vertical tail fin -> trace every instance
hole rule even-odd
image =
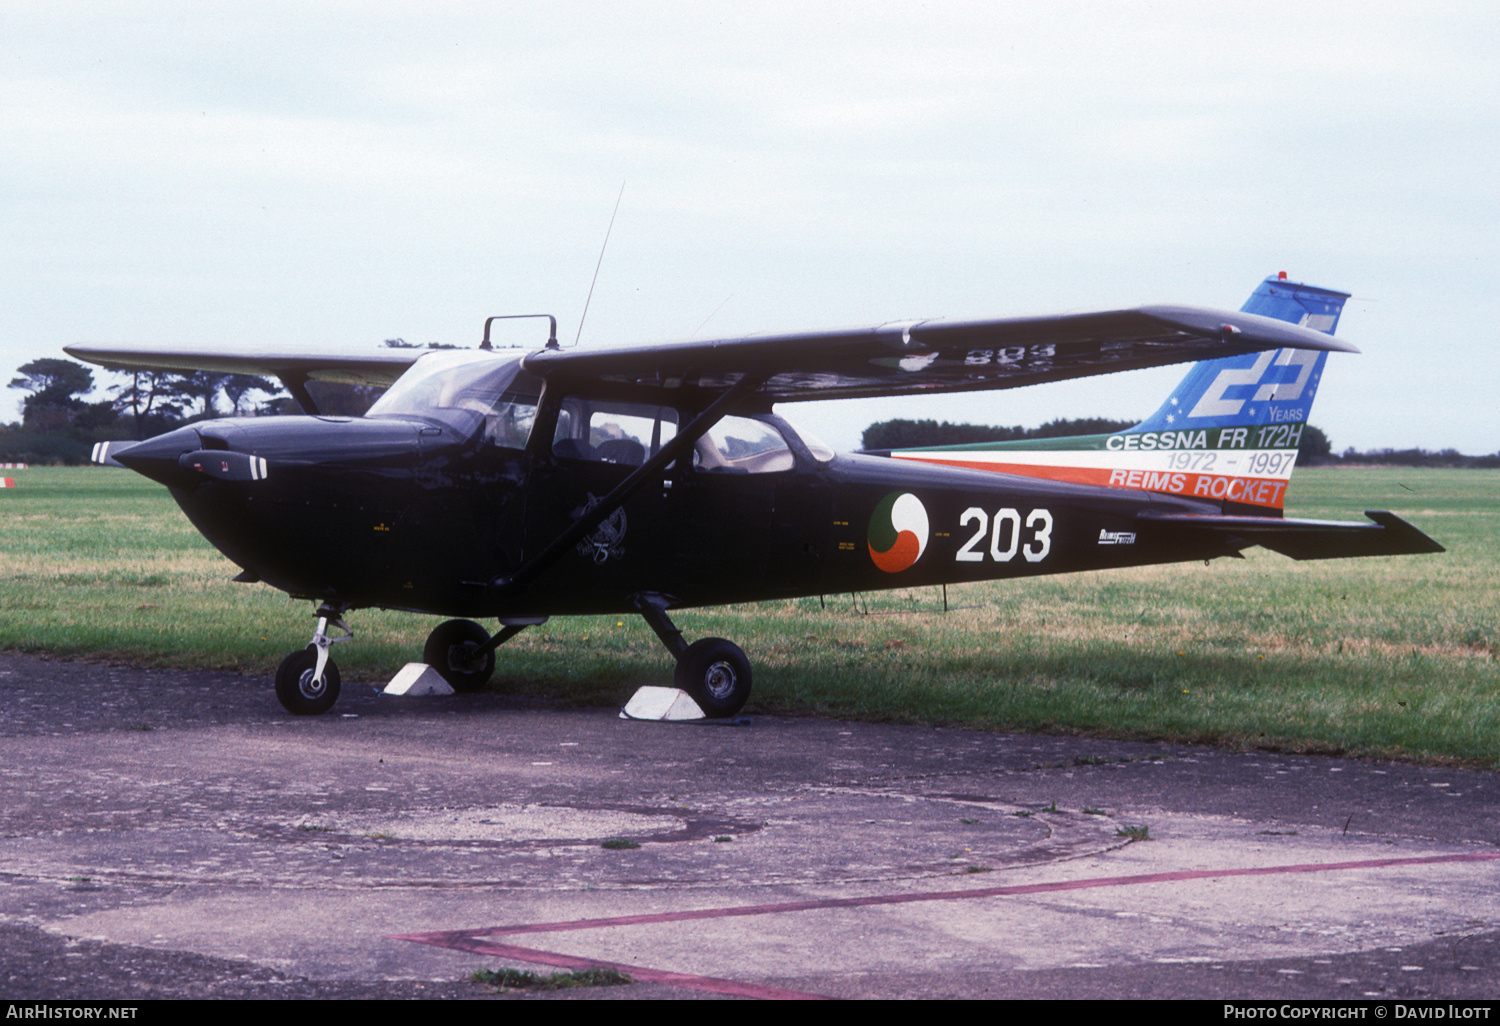
[[[1195,427],[1214,428],[1305,422],[1321,377],[1326,352],[1283,349],[1199,362],[1193,366],[1155,415],[1128,430],[1134,433],[1175,429],[1190,424]],[[1333,334],[1348,294],[1287,281],[1284,275],[1265,279],[1242,307],[1241,311],[1271,317]]]
[[[1326,352],[1284,349],[1196,362],[1156,412],[1137,425],[1115,433],[894,451],[891,456],[1070,482],[1154,491],[1222,502],[1225,511],[1279,515],[1313,401],[1321,379]],[[1241,310],[1333,333],[1349,294],[1288,281],[1284,273],[1261,282]]]

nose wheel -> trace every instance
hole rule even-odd
[[[296,715],[319,715],[329,710],[338,698],[341,683],[338,669],[328,656],[331,644],[352,640],[353,633],[341,618],[342,608],[322,606],[317,610],[318,624],[311,643],[305,648],[290,654],[281,662],[276,674],[275,687],[277,698],[286,710]],[[329,638],[326,631],[330,625],[344,631],[344,637]]]
[[[340,676],[336,666],[330,661],[326,662],[320,674],[317,666],[319,651],[312,645],[305,649],[288,655],[279,666],[275,682],[277,698],[286,710],[297,715],[317,715],[328,711],[336,701],[340,691]]]

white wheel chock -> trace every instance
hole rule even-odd
[[[638,689],[620,712],[620,718],[625,719],[656,721],[684,721],[703,720],[707,718],[700,706],[683,690],[673,687],[644,686]]]
[[[385,694],[401,696],[450,695],[456,694],[454,690],[438,672],[426,663],[414,662],[405,665],[383,690]]]

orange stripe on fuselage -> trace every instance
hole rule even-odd
[[[924,462],[967,469],[979,470],[1074,483],[1107,486],[1112,471],[1104,468],[1090,468],[970,461],[921,457],[902,456],[903,459],[914,459]]]
[[[923,456],[920,461],[941,465],[1085,485],[1143,490],[1218,501],[1225,500],[1277,509],[1282,509],[1288,481],[1276,478],[1259,478],[1171,471],[1153,471],[1118,468],[1095,468],[938,459]]]

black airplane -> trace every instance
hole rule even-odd
[[[1259,544],[1297,559],[1443,551],[1419,530],[1387,512],[1368,512],[1369,524],[1285,519],[1281,503],[1327,351],[1358,351],[1332,337],[1346,294],[1285,281],[1268,277],[1238,314],[1170,305],[1075,315],[960,323],[921,321],[845,331],[617,348],[561,348],[552,335],[540,351],[496,350],[485,337],[477,350],[386,350],[358,357],[267,352],[222,353],[68,346],[68,354],[114,369],[227,372],[278,376],[307,415],[199,421],[140,443],[103,443],[94,454],[165,484],[198,531],[255,581],[316,603],[313,642],[285,658],[276,675],[277,698],[294,714],[321,714],[334,704],[341,684],[328,647],[353,636],[343,617],[358,607],[379,607],[452,617],[431,631],[422,655],[457,691],[481,688],[492,675],[496,648],[526,627],[558,615],[639,612],[676,659],[675,681],[712,717],[737,713],[749,695],[752,671],[741,648],[719,637],[687,642],[668,616],[673,608],[1213,559]],[[1126,431],[1077,439],[839,455],[776,416],[775,405],[807,400],[994,390],[1189,361],[1195,365],[1155,416]],[[309,379],[390,385],[363,418],[321,416],[306,388]],[[498,619],[493,636],[473,618]]]

